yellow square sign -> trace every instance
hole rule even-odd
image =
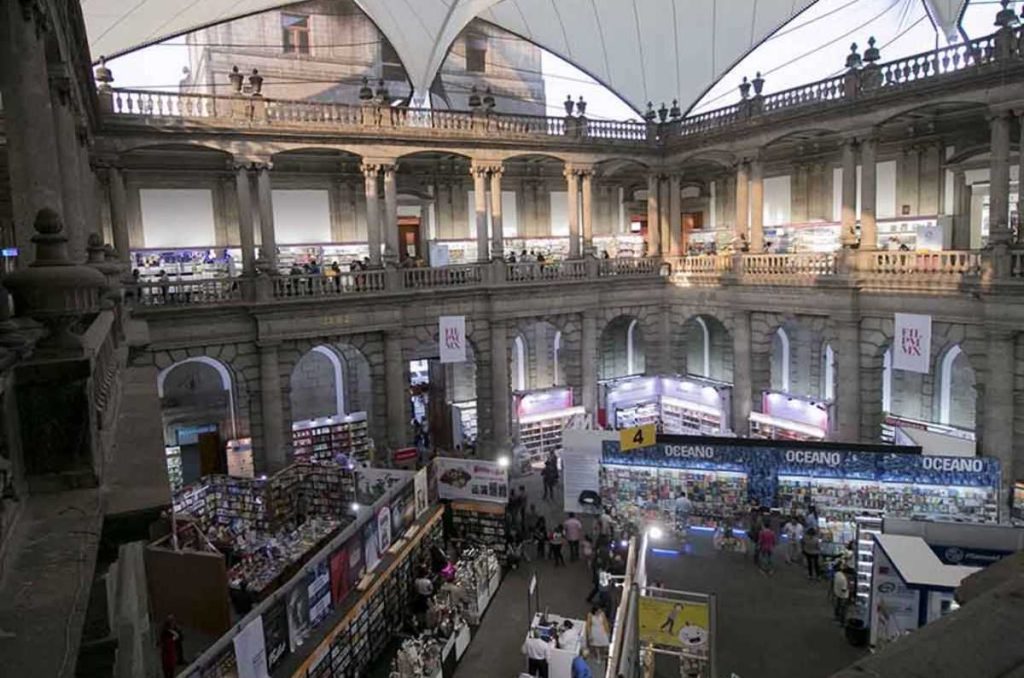
[[[628,428],[620,431],[620,451],[628,451],[636,449],[650,447],[654,445],[656,441],[656,426],[652,423]]]

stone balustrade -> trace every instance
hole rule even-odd
[[[588,258],[541,263],[531,262],[507,263],[499,261],[432,268],[386,269],[346,272],[335,275],[285,275],[255,280],[257,290],[261,280],[271,280],[272,294],[269,299],[256,294],[257,301],[278,301],[476,287],[498,289],[502,287],[616,280],[668,278],[674,285],[722,285],[791,286],[813,287],[825,281],[847,282],[865,289],[946,293],[965,284],[981,284],[985,260],[981,251],[902,252],[873,251],[852,253],[844,257],[842,252],[816,252],[785,254],[733,254],[603,259]],[[219,278],[179,282],[145,283],[129,287],[125,295],[137,308],[232,303],[250,300],[245,291],[253,281],[243,278]],[[1010,252],[1008,285],[1024,279],[1024,251]]]
[[[455,137],[539,139],[558,138],[582,143],[648,145],[713,133],[745,124],[753,117],[769,116],[899,92],[913,92],[916,87],[970,80],[981,73],[1004,74],[1004,65],[1024,63],[1024,50],[1020,47],[1023,28],[1005,29],[985,37],[883,63],[870,62],[833,77],[770,94],[745,97],[740,103],[679,119],[647,122],[594,120],[583,117],[551,117],[504,114],[491,111],[434,110],[392,106],[275,99],[240,94],[228,95],[185,94],[124,89],[106,89],[101,92],[101,109],[123,121],[156,122],[163,125],[173,121],[203,120],[204,125],[214,124],[236,129],[240,121],[249,126],[287,127],[294,126],[334,131],[368,131],[398,134],[423,131]]]

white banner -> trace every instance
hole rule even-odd
[[[562,469],[562,481],[564,496],[564,510],[569,512],[586,513],[599,513],[600,509],[596,501],[599,497],[602,444],[604,440],[618,440],[617,432],[577,430],[568,429],[563,432]]]
[[[495,462],[440,457],[435,460],[437,464],[437,482],[439,498],[446,499],[508,503],[508,471]]]
[[[417,472],[414,479],[415,509],[415,516],[417,520],[428,510],[429,506],[428,481],[427,468],[425,467]]]
[[[265,652],[265,641],[262,620],[262,616],[257,616],[238,633],[233,640],[237,669],[239,678],[267,678],[268,674]]]
[[[440,316],[439,321],[439,351],[441,363],[458,363],[466,361],[466,349],[465,316]]]
[[[896,313],[893,345],[892,350],[892,368],[900,370],[929,374],[930,365],[931,317],[926,315]]]

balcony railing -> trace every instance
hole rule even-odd
[[[676,285],[703,285],[814,286],[823,281],[846,279],[864,289],[948,293],[952,286],[981,283],[985,266],[981,251],[901,252],[873,251],[845,253],[743,254],[703,255],[663,258],[582,259],[543,263],[478,263],[434,268],[380,269],[343,273],[336,275],[286,275],[254,280],[243,278],[222,278],[183,282],[147,283],[129,287],[126,297],[138,306],[153,307],[340,297],[477,287],[487,289],[514,286],[657,278],[667,276]],[[1004,267],[1009,284],[1024,281],[1024,251],[1012,251]]]

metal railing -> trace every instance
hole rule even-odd
[[[384,291],[386,286],[385,274],[384,270],[370,270],[366,271],[344,272],[334,275],[290,275],[273,278],[273,296],[278,299],[287,298],[309,298],[339,296],[355,293],[374,292]]]
[[[483,264],[469,264],[434,268],[416,268],[402,270],[403,289],[445,288],[471,286],[480,284],[483,280]]]
[[[242,300],[242,295],[239,280],[235,278],[203,278],[194,280],[171,280],[164,282],[143,283],[130,287],[126,290],[126,297],[136,305],[147,306],[176,305],[185,304],[189,305],[221,303]]]

